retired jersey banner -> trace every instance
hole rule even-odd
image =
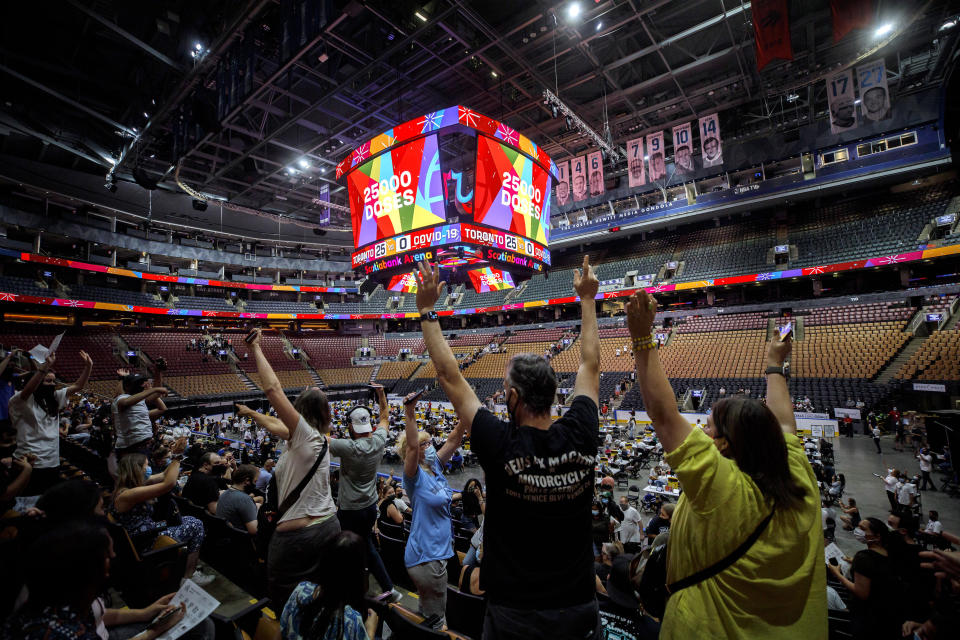
[[[857,127],[857,120],[855,102],[855,91],[852,71],[848,69],[827,77],[826,82],[827,95],[830,114],[831,132],[836,135]]]
[[[587,195],[587,169],[586,156],[579,156],[571,159],[572,192],[574,201],[580,201],[585,199]]]
[[[647,148],[649,159],[649,177],[650,181],[662,179],[666,177],[666,173],[664,151],[664,132],[660,131],[646,136]]]
[[[644,163],[644,154],[643,137],[631,140],[626,143],[628,163],[628,183],[630,187],[638,187],[644,185],[646,181]]]
[[[786,0],[753,0],[751,7],[754,26],[757,66],[759,72],[770,62],[774,59],[779,58],[786,60],[793,60],[790,33],[788,4]]]
[[[565,205],[570,199],[570,161],[564,161],[558,164],[558,180],[556,189],[557,201],[559,205]]]
[[[722,164],[723,160],[722,151],[722,141],[720,133],[718,114],[714,113],[703,117],[699,119],[699,133],[701,142],[703,167],[710,167]]]
[[[674,163],[676,172],[682,174],[688,174],[692,173],[694,169],[693,162],[693,148],[691,126],[689,122],[673,127]]]
[[[603,170],[603,160],[601,151],[597,151],[590,153],[587,157],[587,163],[589,171],[589,191],[591,196],[597,196],[603,194],[605,189]]]
[[[830,0],[834,43],[839,42],[850,30],[869,27],[874,18],[873,4],[872,0]]]
[[[889,117],[891,107],[884,58],[876,61],[859,66],[856,70],[861,104],[861,111],[864,118],[873,121],[878,121]]]

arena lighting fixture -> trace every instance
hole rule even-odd
[[[603,24],[602,22],[598,22],[595,29],[597,30],[595,31],[600,31],[602,28]]]
[[[416,11],[414,14],[416,18],[423,22],[427,22],[427,18],[419,11]]]
[[[580,15],[581,11],[581,7],[579,2],[574,2],[567,8],[567,14],[570,19],[575,19]]]
[[[303,158],[298,161],[298,165],[303,169],[307,169],[311,166],[308,160],[304,158]]]
[[[596,146],[606,153],[609,158],[616,162],[625,161],[626,157],[619,149],[611,145],[588,125],[562,101],[548,89],[544,89],[543,94],[545,100],[550,104],[556,106],[557,109],[566,116],[567,122],[580,131],[582,134],[591,139]]]
[[[956,26],[957,22],[957,18],[949,18],[940,26],[939,30],[942,31],[951,29]]]
[[[886,23],[877,28],[874,34],[875,38],[880,38],[892,32],[894,27],[892,23]]]

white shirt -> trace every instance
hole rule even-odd
[[[925,528],[925,532],[931,534],[941,534],[943,529],[941,521],[936,520],[929,520]]]
[[[880,438],[881,434],[880,430],[878,427],[874,427],[872,431],[873,437],[876,438]]]
[[[287,450],[281,455],[275,468],[274,474],[278,490],[278,500],[281,504],[289,493],[298,485],[313,466],[322,447],[324,437],[301,417],[292,437],[287,443]],[[323,460],[295,503],[283,516],[279,522],[305,517],[321,517],[333,515],[336,511],[336,506],[332,498],[329,483],[329,471],[330,453],[328,447]]]
[[[35,392],[23,400],[19,391],[9,399],[9,413],[10,419],[17,433],[17,455],[32,454],[38,458],[33,465],[36,468],[56,468],[60,465],[59,446],[59,411],[67,405],[67,387],[55,391],[54,395],[58,409],[57,414],[49,415],[37,404]]]
[[[621,524],[620,531],[620,541],[625,544],[631,542],[642,542],[643,538],[641,535],[641,518],[639,513],[633,506],[629,506],[623,510],[624,518]]]
[[[401,513],[406,512],[410,508],[406,502],[401,498],[395,498],[394,504]]]
[[[889,492],[895,492],[897,488],[898,481],[899,480],[892,475],[888,475],[883,479],[885,486],[885,490]]]
[[[121,394],[114,399],[111,406],[117,437],[116,448],[121,449],[126,448],[153,437],[153,429],[149,414],[149,410],[145,401],[141,401],[125,409],[119,408],[119,401],[124,398],[130,397],[130,394]]]
[[[919,462],[920,470],[924,472],[930,472],[932,468],[932,456],[929,454],[921,454],[917,456]]]
[[[916,485],[911,482],[905,482],[900,488],[897,495],[899,504],[904,505],[909,505],[911,501],[910,496],[917,494]]]

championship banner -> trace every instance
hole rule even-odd
[[[874,17],[873,4],[872,0],[830,0],[834,43],[838,42],[850,31],[854,29],[867,28],[872,22]]]
[[[572,187],[573,201],[581,201],[585,199],[587,195],[586,156],[580,156],[572,159],[571,164]]]
[[[675,171],[680,174],[690,174],[694,171],[692,149],[693,151],[692,140],[691,125],[689,122],[674,127],[672,131],[673,135],[674,155]]]
[[[646,180],[644,165],[644,156],[643,137],[628,141],[626,145],[627,149],[628,165],[628,183],[630,187],[638,187],[644,185]]]
[[[878,121],[889,117],[891,107],[884,59],[882,59],[857,67],[856,71],[861,102],[861,113],[866,120]]]
[[[601,151],[597,151],[590,153],[587,157],[587,163],[589,170],[589,190],[591,196],[598,196],[604,193],[605,189],[603,171],[603,160]]]
[[[699,119],[699,128],[701,143],[703,167],[709,167],[719,165],[723,163],[722,149],[722,143],[719,124],[718,114],[714,113],[703,117]]]
[[[751,7],[754,27],[757,64],[758,71],[762,71],[765,66],[774,59],[779,58],[786,60],[793,60],[790,34],[788,5],[787,0],[753,0]]]
[[[855,101],[855,92],[852,71],[848,69],[827,78],[827,95],[830,114],[831,132],[837,134],[856,128],[857,124]]]
[[[649,158],[649,178],[651,182],[657,180],[665,178],[666,174],[664,151],[664,132],[660,131],[646,136],[647,147]]]
[[[558,164],[558,181],[556,189],[557,202],[561,205],[566,205],[570,198],[570,162],[566,160]]]

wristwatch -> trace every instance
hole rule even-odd
[[[768,366],[765,371],[765,375],[773,374],[777,374],[781,375],[786,378],[790,377],[789,376],[789,364],[785,363],[781,366]]]
[[[438,321],[439,315],[435,310],[431,310],[425,313],[421,313],[421,321]]]

